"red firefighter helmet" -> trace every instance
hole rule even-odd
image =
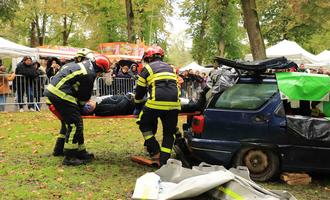
[[[143,58],[144,60],[149,58],[153,58],[156,55],[160,56],[160,58],[163,58],[164,56],[164,50],[159,46],[153,46],[149,48],[148,48],[144,54]]]
[[[98,67],[104,72],[106,73],[110,72],[110,68],[111,64],[110,60],[104,55],[100,54],[99,55],[95,55],[95,62]]]

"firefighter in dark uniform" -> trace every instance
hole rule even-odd
[[[84,144],[83,125],[83,121],[81,115],[82,109],[84,105],[90,98],[92,94],[95,78],[103,73],[109,72],[111,63],[107,57],[103,55],[98,55],[91,59],[86,59],[78,63],[72,62],[64,65],[56,75],[52,79],[45,92],[50,110],[61,120],[62,126],[59,137],[57,139],[53,154],[58,155],[64,155],[63,165],[79,165],[90,161],[94,158],[93,154],[87,152]]]
[[[59,133],[57,139],[53,152],[53,156],[62,156],[64,155],[63,151],[65,140],[66,133],[67,131],[67,127],[65,122],[56,111],[54,106],[53,105],[49,107],[54,114],[60,119],[61,123],[61,128]],[[94,57],[92,51],[86,48],[83,48],[78,51],[77,52],[74,58],[74,62],[79,63],[89,59],[94,59]]]
[[[145,145],[155,165],[160,166],[164,165],[170,157],[175,136],[179,110],[181,109],[179,97],[180,95],[180,91],[175,68],[172,67],[168,64],[162,61],[164,56],[164,52],[162,48],[158,46],[153,46],[145,52],[143,59],[147,64],[143,68],[138,78],[135,95],[135,100],[136,108],[134,113],[135,115],[139,114],[138,124],[145,140]],[[160,146],[154,135],[156,131],[154,130],[157,124],[158,118],[160,118],[163,126],[163,139],[161,147]],[[140,105],[147,92],[149,96],[144,106]]]

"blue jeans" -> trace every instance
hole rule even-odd
[[[0,112],[5,111],[6,96],[5,94],[0,94]]]
[[[26,93],[28,106],[29,110],[30,108],[34,108],[33,99],[34,99],[34,95],[33,86],[29,84],[26,84],[25,87],[21,87],[21,86],[17,88],[17,92],[19,107],[20,109],[23,108],[24,102],[24,93]]]

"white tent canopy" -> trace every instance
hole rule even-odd
[[[80,48],[71,47],[65,46],[59,46],[55,45],[55,46],[48,45],[44,45],[44,46],[37,47],[38,53],[40,57],[53,57],[69,59],[75,58],[74,57]]]
[[[22,45],[20,45],[0,37],[0,58],[15,58],[25,56],[27,55],[32,57],[36,57],[36,49],[27,47]]]
[[[317,63],[318,61],[317,57],[304,49],[295,42],[286,40],[283,40],[277,44],[266,49],[266,54],[268,58],[279,57],[284,56],[288,59],[297,63],[297,64],[306,63]],[[251,54],[247,54],[249,55],[246,55],[245,60],[249,60],[251,61],[253,59]]]
[[[325,50],[316,56],[318,61],[321,62],[323,62],[330,63],[330,52],[329,50]]]
[[[183,71],[192,69],[195,73],[197,71],[201,72],[205,72],[206,73],[210,71],[211,70],[213,69],[206,68],[200,65],[195,62],[193,62],[188,65],[179,69],[179,72],[183,72]]]

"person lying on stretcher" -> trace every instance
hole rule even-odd
[[[113,95],[98,97],[94,100],[89,100],[85,105],[82,110],[82,115],[108,116],[121,115],[132,115],[134,111],[135,107],[134,100],[134,94],[130,93],[129,93],[125,95]],[[192,105],[190,104],[188,99],[180,98],[181,100],[181,105],[183,106],[181,112],[192,112],[199,111],[199,109],[195,108],[191,109],[191,106],[189,106],[189,109],[185,109],[185,105]]]
[[[134,94],[129,93],[125,95],[113,95],[98,97],[94,100],[89,100],[85,105],[82,110],[82,114],[85,115],[107,116],[122,115],[131,115],[133,112],[135,107],[134,102]]]

